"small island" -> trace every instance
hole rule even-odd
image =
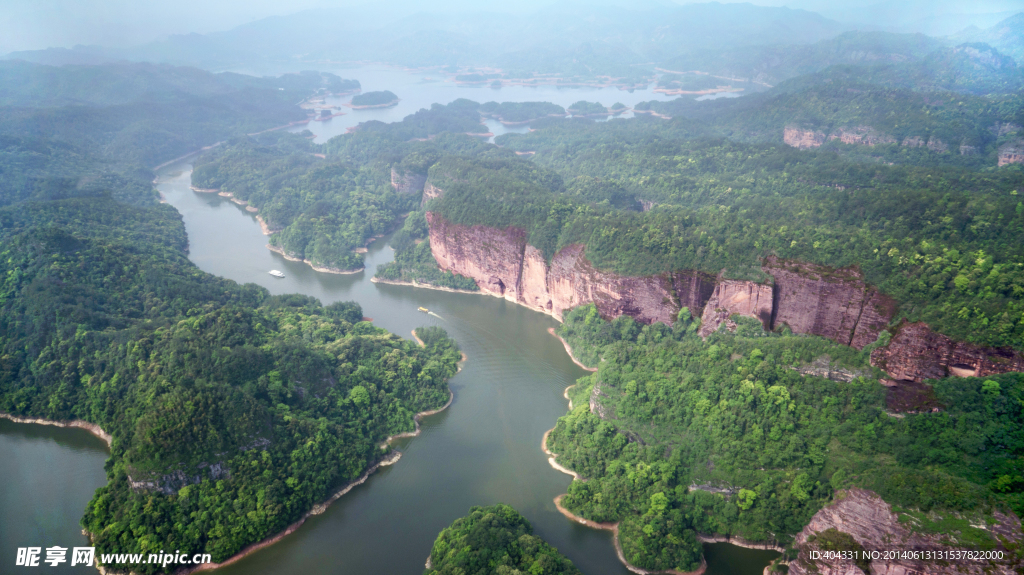
[[[450,575],[468,573],[540,573],[554,575],[579,575],[580,571],[556,549],[533,533],[533,526],[512,507],[504,504],[499,504],[488,507],[472,507],[468,516],[459,519],[439,534],[427,559],[425,575]]]
[[[383,108],[397,105],[400,100],[393,92],[386,90],[384,91],[376,91],[360,94],[353,97],[351,102],[347,106],[356,109]]]
[[[571,105],[567,110],[573,117],[585,117],[606,116],[610,115],[609,109],[598,102],[590,102],[581,100]]]

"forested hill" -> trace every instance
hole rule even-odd
[[[439,534],[430,553],[426,574],[449,575],[475,574],[516,575],[530,573],[539,573],[545,575],[579,575],[580,571],[554,548],[533,533],[532,525],[514,509],[507,505],[500,504],[487,507],[472,507],[468,515],[457,520]]]
[[[16,61],[0,61],[0,134],[46,138],[89,150],[96,155],[150,167],[233,136],[265,130],[305,119],[307,115],[296,104],[316,92],[351,88],[353,84],[330,74],[310,73],[284,75],[278,78],[258,78],[229,73],[215,74],[191,68],[122,63],[99,66],[52,67]]]

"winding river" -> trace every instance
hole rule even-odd
[[[219,571],[224,574],[419,574],[438,532],[475,505],[510,503],[532,522],[536,533],[562,551],[587,575],[629,575],[629,571],[617,560],[609,531],[594,530],[568,520],[557,511],[552,498],[566,491],[571,478],[551,467],[539,446],[543,435],[568,408],[562,390],[586,373],[571,361],[560,342],[546,332],[557,323],[552,318],[496,298],[370,283],[374,269],[394,256],[385,239],[372,244],[366,256],[366,272],[350,275],[319,274],[303,263],[289,261],[265,248],[266,240],[253,216],[226,199],[189,190],[191,166],[184,162],[160,170],[157,186],[168,202],[182,213],[190,241],[190,258],[203,270],[243,283],[254,282],[277,294],[298,292],[319,298],[325,304],[341,300],[356,300],[375,324],[408,338],[412,329],[424,325],[442,325],[459,343],[469,359],[462,372],[450,381],[455,401],[445,412],[423,419],[421,436],[396,443],[403,456],[396,465],[385,467],[282,541]],[[0,467],[0,573],[13,565],[16,546],[84,545],[78,522],[94,490],[104,482],[103,465],[108,453],[103,442],[78,429],[64,429],[0,421],[0,458],[9,463]],[[719,544],[705,545],[711,575],[757,575],[776,553]],[[509,91],[483,98],[479,87],[456,95],[476,99],[545,99],[566,105],[579,99],[597,100],[596,94],[547,88],[522,88],[523,95]],[[356,112],[324,123],[314,122],[320,141],[355,121]],[[599,98],[607,105],[620,100],[628,105],[651,96],[606,90]],[[397,110],[369,111],[359,119],[384,119]],[[281,269],[287,277],[279,280],[267,274],[269,269]],[[419,305],[431,309],[437,316],[416,312]],[[557,100],[544,93],[562,92]],[[86,572],[79,566],[66,572]],[[339,71],[345,77],[364,77]]]

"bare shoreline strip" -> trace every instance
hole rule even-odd
[[[313,270],[324,273],[330,273],[342,275],[356,274],[365,271],[365,266],[354,270],[341,270],[334,268],[323,267],[313,264],[310,260],[297,258],[289,255],[282,248],[268,244],[265,246],[271,251],[282,255],[286,260],[305,263],[310,266]]]
[[[457,293],[481,295],[491,295],[481,291],[474,291],[443,287],[430,284],[419,283],[414,281],[409,282],[398,280],[393,280],[381,279],[373,276],[370,281],[376,283],[414,287],[439,291],[443,291],[453,293]]]
[[[275,535],[246,547],[220,564],[204,564],[194,568],[181,571],[178,575],[186,575],[193,572],[220,568],[238,561],[246,556],[275,543],[297,530],[308,517],[324,513],[333,502],[367,480],[369,476],[382,466],[391,466],[401,458],[401,452],[394,450],[389,456],[372,466],[358,479],[350,483],[323,502],[316,505],[301,518],[281,532]],[[420,420],[425,417],[439,413],[449,407],[454,399],[454,394],[449,388],[449,400],[440,408],[417,413],[414,418],[415,431],[402,433],[390,436],[385,440],[384,445],[388,445],[395,439],[406,437],[414,437],[420,434]],[[462,360],[465,361],[465,353]]]
[[[477,291],[464,290],[437,286],[413,281],[389,280],[373,277],[370,282],[397,285],[401,285],[419,288],[450,292],[451,293],[459,293],[483,295],[505,300],[530,310],[545,314],[550,316],[560,323],[563,323],[563,319],[555,314],[551,311],[538,307],[532,307],[520,301],[481,289]]]
[[[196,567],[180,571],[179,575],[185,575],[195,572],[220,568],[232,564],[261,549],[272,545],[298,529],[310,516],[323,514],[332,503],[355,487],[365,482],[369,476],[382,466],[389,466],[397,462],[401,456],[401,452],[396,451],[367,469],[358,479],[350,483],[323,502],[316,505],[295,522],[282,531],[266,539],[249,545],[221,563],[212,563],[202,564]]]
[[[110,434],[106,432],[98,425],[82,420],[60,421],[41,418],[19,417],[0,412],[0,419],[6,419],[16,423],[24,423],[54,426],[62,428],[80,428],[105,441],[109,449],[112,444],[112,438]]]
[[[556,460],[558,454],[555,454],[548,449],[546,444],[549,435],[555,428],[546,431],[543,437],[541,446],[544,453],[549,456],[548,461],[551,467],[561,472],[572,476],[574,480],[578,480],[583,481],[583,478],[575,472],[558,464]]]
[[[556,332],[554,328],[550,327],[546,330],[561,341],[568,355],[576,365],[585,370],[591,372],[597,372],[599,369],[589,367],[583,364],[575,357],[569,344],[560,336]]]

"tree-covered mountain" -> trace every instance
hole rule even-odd
[[[239,134],[258,132],[306,119],[306,113],[296,106],[297,102],[317,92],[353,86],[334,75],[315,72],[285,75],[277,78],[257,78],[235,74],[214,74],[191,68],[124,63],[95,66],[53,67],[14,61],[0,63],[0,133],[24,136],[42,136],[54,141],[69,143],[98,155],[149,167]]]

